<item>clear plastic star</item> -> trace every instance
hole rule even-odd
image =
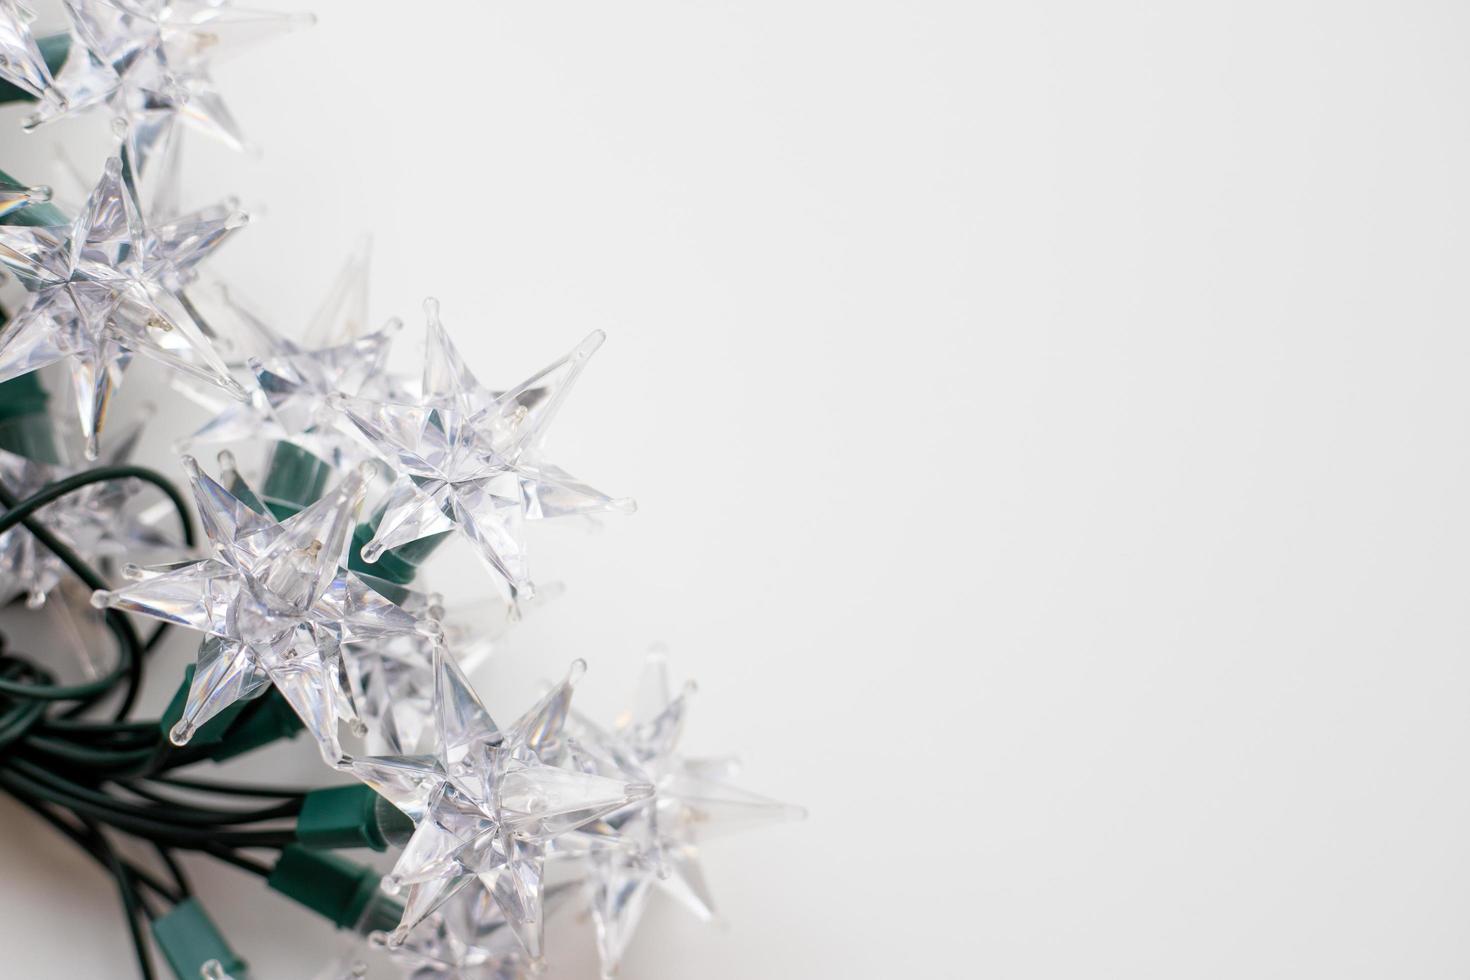
[[[547,426],[605,335],[597,330],[568,354],[519,385],[498,395],[483,387],[471,373],[440,323],[436,301],[426,303],[428,330],[421,400],[418,404],[387,403],[343,396],[334,401],[369,445],[398,475],[387,497],[374,537],[362,549],[362,559],[373,563],[385,550],[453,528],[465,536],[490,567],[502,575],[516,592],[531,592],[522,536],[523,520],[612,511],[630,513],[636,508],[631,498],[614,499],[588,486],[541,458]]]
[[[510,729],[499,731],[457,664],[440,646],[436,651],[436,745],[433,754],[353,758],[345,767],[408,815],[416,827],[386,883],[404,891],[404,918],[389,943],[401,946],[416,925],[470,884],[487,892],[529,955],[539,959],[542,947],[542,867],[546,843],[652,792],[649,786],[548,765],[539,758],[542,751],[554,751],[566,717],[573,685],[583,669],[580,660],[567,677]]]
[[[805,811],[735,788],[729,781],[737,767],[733,760],[685,758],[677,751],[688,701],[694,690],[692,683],[674,696],[662,656],[650,657],[633,711],[624,715],[611,733],[576,715],[564,741],[566,764],[586,772],[651,783],[656,789],[652,798],[612,814],[553,845],[561,856],[579,858],[586,862],[586,879],[604,977],[614,977],[654,887],[666,892],[706,922],[716,914],[698,859],[698,845],[706,840],[759,825],[801,817]]]
[[[94,565],[132,555],[170,543],[147,514],[135,513],[129,505],[141,486],[133,479],[94,483],[55,500],[36,512],[35,518],[64,543]],[[23,594],[29,607],[38,608],[49,594],[68,573],[63,562],[20,525],[0,533],[0,606]],[[24,498],[65,477],[93,467],[89,465],[43,461],[0,448],[0,482],[19,498]],[[101,462],[105,465],[120,465],[129,459],[141,433],[141,425],[134,425],[124,437],[114,442]],[[52,445],[65,445],[58,435]]]
[[[402,944],[388,947],[408,980],[528,980],[538,972],[499,907],[484,889],[465,889],[458,893],[412,931]],[[544,913],[548,918],[571,897],[572,886],[564,885],[547,888],[544,897]]]
[[[133,582],[115,591],[95,593],[93,604],[148,616],[207,633],[181,719],[169,736],[177,744],[185,744],[198,727],[225,707],[272,682],[300,716],[331,765],[343,760],[338,731],[342,645],[416,631],[436,632],[437,624],[414,616],[378,594],[341,567],[366,489],[366,474],[355,470],[335,490],[280,524],[247,504],[254,493],[233,494],[202,472],[192,458],[185,457],[194,497],[215,557],[148,569],[132,569]]]
[[[237,8],[224,0],[66,0],[73,40],[67,60],[24,125],[30,129],[68,114],[105,103],[114,115],[127,121],[126,156],[137,175],[146,174],[150,161],[165,150],[179,119],[239,150],[247,144],[209,76],[210,62],[313,22],[312,16]]]
[[[33,96],[41,97],[52,83],[52,77],[30,29],[31,13],[14,0],[0,0],[0,78]]]
[[[108,159],[102,178],[73,224],[49,226],[0,226],[0,262],[15,274],[32,296],[0,332],[0,380],[7,380],[66,358],[89,457],[95,459],[110,400],[134,354],[142,354],[188,376],[214,384],[240,398],[245,396],[195,320],[180,292],[196,265],[246,220],[243,214],[225,207],[210,208],[158,227],[145,227],[132,186],[124,177],[119,158]]]
[[[445,608],[441,597],[410,593],[398,603],[409,611],[440,623],[440,637],[411,634],[394,635],[357,646],[346,664],[349,696],[364,742],[364,751],[370,755],[413,755],[433,751],[435,740],[435,692],[437,683],[434,656],[435,646],[441,643],[466,673],[487,660],[500,637],[520,617],[523,604],[486,595],[471,606]],[[538,602],[554,589],[538,594]]]
[[[247,361],[255,382],[248,401],[228,401],[217,407],[218,414],[185,441],[189,444],[234,443],[251,439],[290,441],[338,468],[360,460],[359,442],[344,435],[329,401],[337,392],[358,396],[386,397],[388,381],[384,368],[392,338],[401,328],[401,321],[392,318],[376,330],[367,331],[368,261],[365,248],[348,259],[321,308],[296,341],[278,331],[226,296],[223,300],[264,349],[263,355]]]

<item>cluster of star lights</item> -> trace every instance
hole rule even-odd
[[[46,35],[14,0],[0,0],[0,76],[23,129],[58,126],[84,113],[109,124],[119,143],[85,200],[64,208],[47,189],[0,175],[0,265],[10,274],[0,344],[0,478],[9,506],[106,466],[126,469],[138,429],[107,421],[114,398],[136,356],[166,368],[176,389],[211,412],[203,426],[175,434],[206,550],[200,558],[177,539],[167,507],[142,508],[146,482],[125,475],[64,492],[0,530],[0,600],[52,606],[128,631],[138,616],[201,633],[197,656],[153,754],[126,777],[148,780],[230,742],[280,702],[330,765],[369,797],[364,819],[402,848],[390,873],[354,900],[348,947],[320,977],[364,977],[367,962],[396,963],[412,978],[518,978],[541,970],[545,919],[557,907],[583,903],[606,975],[615,975],[652,891],[664,891],[706,921],[716,916],[697,854],[707,838],[800,812],[734,787],[732,759],[685,757],[679,744],[692,687],[672,688],[661,656],[651,658],[633,708],[609,726],[586,719],[569,704],[585,665],[577,659],[541,700],[508,726],[492,720],[465,673],[535,594],[524,544],[527,520],[633,511],[633,501],[601,493],[546,458],[545,441],[551,423],[604,338],[600,330],[518,385],[485,385],[460,354],[429,300],[421,371],[404,377],[387,369],[401,322],[369,323],[367,250],[351,255],[317,315],[307,323],[271,325],[218,283],[200,280],[201,265],[248,220],[229,203],[189,212],[177,206],[180,123],[240,148],[246,142],[210,78],[211,61],[310,22],[309,16],[239,9],[222,0],[65,0],[66,32]],[[457,539],[485,564],[487,601],[457,613],[422,585],[420,568],[440,544]],[[170,912],[155,917],[155,934],[179,980],[244,980],[243,961],[222,953],[196,963],[167,943],[183,927]],[[107,581],[75,604],[68,566],[32,526],[105,573]],[[280,845],[271,885],[290,895],[288,863],[315,861],[309,833],[298,831],[302,844]],[[26,410],[68,385],[79,426]],[[249,482],[234,457],[268,460]],[[0,773],[5,788],[44,778]],[[116,766],[96,786],[117,783]]]

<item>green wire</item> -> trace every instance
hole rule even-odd
[[[150,777],[149,781],[201,792],[231,795],[275,798],[304,797],[309,790],[221,782],[217,781],[203,781],[167,776]]]
[[[154,471],[143,467],[126,465],[103,467],[76,474],[55,482],[20,502],[7,489],[0,485],[0,502],[9,509],[0,518],[0,534],[20,522],[91,588],[105,590],[108,586],[101,576],[47,529],[32,519],[34,512],[61,497],[98,482],[134,478],[154,485],[170,499],[179,515],[185,543],[192,546],[195,539],[193,526],[183,496],[166,478]],[[143,645],[129,622],[116,610],[107,610],[107,622],[123,647],[118,666],[110,675],[85,684],[66,686],[44,685],[22,685],[0,680],[0,693],[45,700],[73,700],[90,701],[110,691],[120,678],[127,677],[128,685],[115,717],[120,720],[130,711],[141,683]],[[160,628],[149,639],[149,648],[164,635]]]
[[[89,721],[79,721],[71,719],[58,718],[46,720],[41,727],[60,733],[74,733],[79,735],[100,734],[158,733],[158,723],[154,721],[117,721],[111,722]]]
[[[14,653],[7,653],[0,635],[0,787],[65,835],[108,870],[117,885],[142,980],[156,980],[145,922],[192,893],[172,850],[196,850],[257,874],[269,874],[269,867],[238,852],[240,848],[280,849],[293,842],[304,795],[300,791],[176,781],[178,789],[267,798],[269,805],[232,811],[180,801],[169,794],[118,780],[140,776],[167,787],[170,781],[154,773],[198,762],[203,753],[173,750],[164,741],[156,721],[126,721],[141,686],[145,654],[153,650],[170,631],[167,623],[157,625],[143,643],[128,616],[109,608],[104,619],[119,648],[116,666],[101,678],[78,684],[57,684],[51,672]],[[22,500],[0,483],[0,534],[21,524],[92,590],[109,588],[102,575],[39,521],[38,512],[49,504],[87,486],[119,479],[138,479],[159,489],[177,510],[186,546],[195,544],[194,526],[184,497],[172,483],[154,471],[135,466],[107,466],[67,476]],[[172,886],[123,858],[108,839],[116,831],[152,843]],[[119,706],[109,722],[77,717],[124,684]],[[241,827],[289,819],[290,829],[246,830]],[[48,718],[50,704],[72,702]],[[108,782],[132,797],[107,791]]]
[[[0,518],[0,533],[22,521],[35,511],[59,498],[95,483],[132,478],[139,479],[151,484],[167,495],[180,515],[185,544],[190,546],[194,545],[194,530],[184,498],[173,484],[155,470],[133,465],[117,465],[97,468],[74,474],[50,484],[18,504],[5,501],[10,510]],[[98,578],[99,584],[92,587],[105,589],[106,585]]]
[[[191,815],[185,822],[205,824],[253,823],[298,816],[305,800],[293,799],[273,806],[250,810],[210,810],[198,807],[132,784],[120,784],[132,793],[162,806],[170,813]]]
[[[25,742],[27,747],[45,755],[80,765],[112,769],[125,767],[150,759],[154,751],[153,747],[131,750],[113,751],[75,745],[63,740],[34,735]]]
[[[140,920],[148,914],[132,881],[116,852],[107,841],[101,830],[83,818],[82,823],[92,832],[117,883],[121,897],[127,922],[143,980],[156,980],[148,945]]]
[[[81,832],[41,805],[30,799],[20,798],[19,802],[71,839],[92,856],[102,862],[101,855],[95,844]],[[132,877],[168,902],[177,902],[188,895],[180,889],[170,889],[161,881],[130,862],[124,861],[124,865]]]
[[[192,897],[193,891],[186,875],[169,850],[163,845],[155,842],[154,846],[159,859],[175,882],[177,892],[180,900]]]
[[[258,822],[293,816],[299,812],[301,803],[293,802],[252,811],[208,811],[165,798],[154,801],[162,805],[144,806],[117,799],[103,792],[83,786],[22,759],[12,761],[13,768],[25,776],[86,801],[111,808],[119,813],[157,821],[199,826],[208,826]],[[133,788],[134,793],[144,794]]]
[[[14,701],[7,710],[0,714],[0,749],[21,739],[39,719],[46,706],[46,702],[26,699]],[[0,675],[9,678],[31,676],[41,683],[50,683],[51,675],[41,667],[13,654],[7,654],[0,664]]]
[[[108,624],[119,640],[123,654],[117,666],[108,674],[96,680],[75,685],[29,684],[0,679],[0,693],[13,697],[47,701],[84,700],[104,695],[132,672],[133,665],[140,662],[134,652],[135,644],[128,641],[129,626],[119,618],[109,618]],[[0,502],[3,502],[4,491],[0,489]],[[132,640],[136,641],[136,634],[132,634]]]
[[[86,684],[66,686],[42,685],[17,685],[0,679],[0,693],[45,700],[92,700],[105,694],[125,675],[129,682],[129,691],[124,702],[124,709],[130,708],[141,676],[140,642],[130,623],[119,613],[109,609],[108,624],[122,644],[122,655],[117,669],[107,676]],[[29,516],[23,516],[10,523],[21,523],[85,583],[95,589],[107,587],[100,576],[69,547],[60,541],[46,528]],[[13,510],[4,516],[8,517],[19,502],[7,488],[0,486],[0,503]],[[126,712],[120,710],[119,719]]]
[[[23,794],[67,808],[81,817],[87,817],[145,839],[187,849],[201,850],[212,844],[233,847],[282,847],[294,841],[294,831],[222,831],[218,829],[172,825],[142,816],[121,812],[112,805],[99,804],[71,792],[59,790],[11,768],[0,770],[0,784],[15,793]]]
[[[45,703],[40,700],[21,704],[0,727],[0,748],[7,746],[22,738],[44,712]]]

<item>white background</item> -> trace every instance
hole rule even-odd
[[[592,663],[579,698],[604,715],[621,705],[649,642],[668,643],[676,672],[700,680],[689,748],[744,756],[746,787],[808,806],[810,820],[712,846],[706,868],[729,928],[707,929],[670,904],[653,905],[625,966],[627,977],[1462,977],[1470,973],[1467,597],[1467,309],[1470,10],[1449,2],[1354,3],[595,2],[316,3],[319,26],[218,68],[217,79],[263,156],[240,159],[194,139],[188,178],[197,204],[232,191],[266,213],[220,255],[215,269],[284,323],[302,322],[358,234],[376,234],[375,314],[415,320],[428,293],[488,384],[514,382],[600,326],[611,336],[555,427],[557,459],[602,488],[639,497],[637,517],[537,534],[532,568],[569,591],[522,626],[480,683],[493,709],[512,712],[575,655]],[[0,805],[0,948],[17,977],[123,977],[131,956],[107,880],[13,806]],[[197,863],[210,905],[263,979],[303,977],[323,954],[326,933],[245,876]],[[84,143],[99,118],[4,142],[3,166],[22,177],[48,173],[50,142]],[[553,927],[552,977],[593,976],[588,928],[572,919]],[[300,745],[255,765],[305,778],[321,773]]]

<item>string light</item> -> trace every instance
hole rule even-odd
[[[732,760],[687,757],[679,746],[692,686],[673,692],[662,659],[651,661],[634,710],[603,727],[571,707],[582,660],[509,727],[497,726],[467,677],[534,594],[522,529],[528,520],[635,510],[633,501],[596,491],[546,458],[546,431],[604,337],[600,330],[516,386],[491,390],[476,377],[428,300],[423,369],[412,382],[386,369],[399,321],[369,324],[367,249],[351,256],[318,313],[301,332],[276,329],[226,289],[216,298],[240,336],[233,345],[198,310],[198,268],[247,221],[231,204],[179,215],[176,124],[182,120],[239,147],[244,142],[208,75],[214,56],[301,24],[310,18],[241,10],[219,0],[69,0],[70,34],[36,39],[15,0],[0,0],[0,101],[34,101],[29,127],[105,104],[120,140],[83,208],[70,219],[49,203],[50,191],[0,175],[0,260],[29,294],[0,331],[0,598],[66,604],[69,617],[93,617],[117,652],[86,651],[87,680],[63,685],[53,664],[0,643],[0,788],[84,850],[117,885],[143,978],[155,977],[154,949],[180,980],[243,980],[247,967],[194,895],[176,852],[207,854],[322,917],[349,938],[319,980],[361,980],[371,958],[386,958],[414,980],[520,980],[540,972],[546,952],[545,921],[556,907],[588,908],[605,975],[615,975],[653,890],[668,892],[706,921],[716,914],[697,856],[711,837],[802,813],[734,787]],[[158,362],[212,417],[175,445],[225,445],[215,477],[183,456],[192,509],[167,476],[127,463],[134,435],[102,441],[113,397],[135,355]],[[189,766],[241,756],[306,732],[328,766],[357,782],[313,790],[192,778]],[[451,609],[415,581],[438,544],[458,535],[493,573],[472,610]],[[197,656],[159,719],[131,717],[153,651],[176,626],[201,634]],[[88,467],[64,457],[40,369],[66,365]],[[349,846],[398,850],[388,876],[335,853]],[[256,444],[269,453],[259,490],[242,476],[234,452]],[[120,836],[150,844],[155,858],[113,844]],[[89,588],[91,604],[72,609],[73,594]],[[208,552],[194,552],[196,514]]]

